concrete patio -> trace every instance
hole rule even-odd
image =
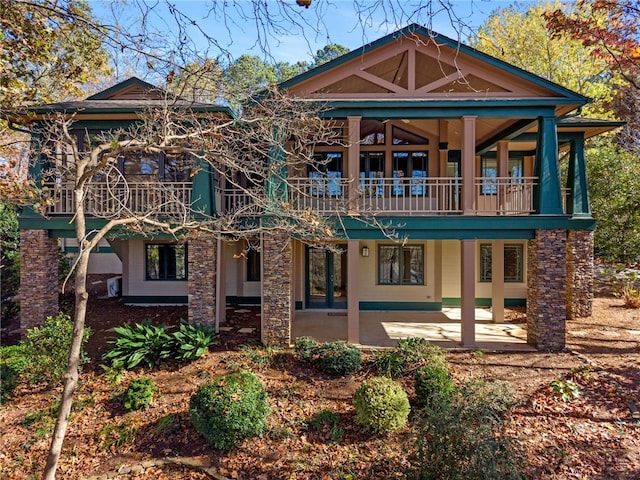
[[[420,337],[444,348],[460,348],[461,342],[460,308],[444,308],[442,312],[394,311],[360,311],[360,344],[365,347],[395,347],[398,339],[410,337]],[[475,339],[477,348],[485,350],[536,351],[526,343],[526,331],[523,324],[507,323],[497,324],[493,322],[489,311],[482,309],[476,309]],[[347,311],[335,310],[305,310],[295,312],[295,317],[292,323],[292,339],[302,336],[310,336],[319,341],[343,340],[347,338]]]

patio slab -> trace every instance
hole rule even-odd
[[[363,347],[395,347],[399,339],[410,337],[420,337],[444,348],[461,348],[460,308],[449,308],[439,312],[372,311],[360,312],[360,342]],[[534,351],[536,350],[526,343],[526,330],[519,324],[506,323],[496,324],[491,319],[491,313],[482,309],[476,309],[476,320],[475,331],[476,347],[485,350]],[[296,312],[292,327],[292,339],[302,336],[310,336],[321,342],[347,339],[347,321],[346,312],[305,310]]]

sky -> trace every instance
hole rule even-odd
[[[362,11],[359,19],[353,0],[312,0],[312,8],[306,9],[295,5],[295,0],[283,0],[288,7],[283,10],[274,0],[265,0],[259,16],[254,15],[250,0],[158,0],[127,0],[131,3],[119,1],[89,0],[93,13],[107,23],[118,21],[132,32],[140,26],[144,6],[155,6],[144,18],[148,25],[157,30],[160,36],[173,37],[178,30],[168,7],[168,2],[184,15],[188,25],[187,35],[202,53],[208,49],[208,56],[217,57],[222,50],[232,59],[246,52],[273,60],[294,63],[300,60],[311,61],[314,53],[329,43],[335,43],[354,49],[379,38],[409,23],[421,23],[446,36],[457,38],[461,29],[452,25],[449,13],[440,6],[446,0],[431,0],[432,15],[423,11],[409,20],[402,16],[401,10],[414,11],[417,3],[412,0],[383,0],[387,5],[393,4],[396,8],[386,9],[386,19],[381,7],[365,20],[361,20],[371,12]],[[462,28],[461,41],[465,39],[472,29],[479,27],[494,10],[512,5],[514,1],[466,0],[448,0],[452,4],[454,14],[468,27]],[[274,25],[282,24],[270,32],[262,31],[261,22],[255,18],[264,18],[266,14],[273,15]],[[358,0],[364,8],[373,7],[382,0]],[[207,35],[218,43],[214,46],[206,40]],[[223,13],[221,9],[225,3],[228,9]],[[295,27],[292,23],[298,23],[302,27]],[[520,5],[534,2],[519,2]],[[423,6],[430,2],[422,1]],[[265,42],[268,46],[265,54]]]

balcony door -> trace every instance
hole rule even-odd
[[[312,247],[307,247],[306,262],[306,303],[308,308],[346,308],[347,304],[347,260],[346,245],[341,245],[343,252],[336,252],[324,249]]]

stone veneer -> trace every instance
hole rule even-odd
[[[58,299],[59,290],[58,275],[58,241],[54,238],[50,238],[46,230],[20,230],[20,237],[20,325],[21,329],[27,329],[36,326],[42,325],[46,317],[55,315],[59,312]]]
[[[558,351],[564,349],[565,345],[566,321],[566,254],[567,248],[566,243],[567,234],[566,230],[556,229],[542,229],[536,231],[535,238],[528,241],[527,304],[527,342],[539,350],[548,351]]]
[[[291,338],[292,298],[292,247],[291,240],[285,232],[264,232],[262,240],[262,257],[263,261],[262,284],[262,342],[266,345],[290,346]]]
[[[189,238],[188,247],[188,317],[189,323],[200,323],[204,325],[215,325],[216,297],[217,247],[216,238],[212,235],[199,233]]]
[[[568,234],[567,245],[567,319],[574,319],[592,315],[593,293],[594,259],[594,232],[582,230],[576,231],[571,230]]]

